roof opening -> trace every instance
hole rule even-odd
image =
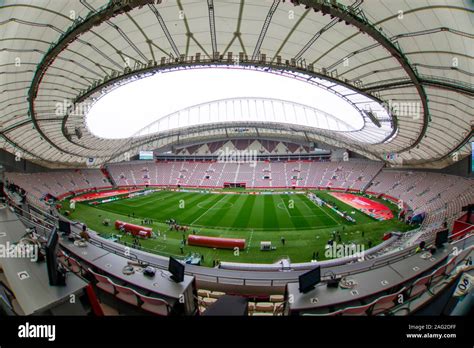
[[[148,77],[125,84],[106,94],[96,101],[86,116],[86,124],[92,134],[101,138],[112,139],[126,138],[181,127],[199,125],[205,123],[249,121],[279,122],[338,131],[358,130],[364,126],[364,121],[359,112],[353,105],[336,94],[316,85],[306,82],[309,76],[293,75],[294,78],[282,75],[281,71],[257,69],[229,66],[221,68],[211,68],[195,67],[191,69],[160,72]],[[213,104],[217,100],[223,101],[214,107],[202,108],[196,111],[195,105]],[[160,122],[159,129],[151,126],[148,132],[147,126],[161,119],[169,122]],[[194,110],[185,117],[178,117],[185,109]],[[286,106],[281,106],[279,101],[284,101]],[[311,110],[319,111],[312,115]]]

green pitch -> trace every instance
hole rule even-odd
[[[159,192],[150,197],[145,196],[99,205],[98,209],[110,212],[119,213],[126,215],[134,213],[136,217],[150,218],[164,222],[170,218],[176,219],[179,224],[200,227],[209,227],[246,230],[266,230],[319,228],[337,226],[341,223],[338,215],[327,209],[321,209],[303,195],[299,194],[285,195],[210,194],[182,192]]]
[[[78,203],[75,210],[71,215],[72,219],[85,222],[89,227],[107,237],[120,233],[112,227],[116,219],[142,225],[142,219],[153,219],[153,231],[158,235],[156,239],[140,240],[141,247],[150,252],[181,257],[193,252],[203,255],[205,265],[212,265],[214,260],[237,262],[249,262],[272,263],[284,257],[289,257],[292,262],[308,262],[315,256],[318,260],[325,259],[324,247],[335,231],[341,233],[342,243],[364,244],[367,249],[369,241],[374,245],[380,243],[382,235],[389,231],[404,231],[413,228],[395,220],[379,222],[339,201],[335,202],[340,210],[347,211],[357,220],[356,224],[347,221],[327,207],[320,207],[313,203],[303,194],[283,194],[263,195],[241,194],[217,194],[190,192],[159,191],[148,195],[92,206],[87,203]],[[170,218],[175,219],[181,225],[191,226],[187,233],[195,233],[199,235],[247,239],[247,248],[236,255],[233,250],[223,250],[185,245],[182,255],[180,245],[183,238],[183,232],[171,231],[165,221]],[[278,248],[274,251],[260,251],[260,241],[269,241]],[[333,202],[336,200],[325,192],[315,191],[319,197]],[[132,238],[126,235],[120,237],[120,242],[131,242]],[[104,219],[110,219],[112,226],[103,226]],[[392,208],[396,213],[396,207],[384,202]],[[66,209],[69,205],[67,201],[63,205]],[[280,241],[283,236],[285,244]]]

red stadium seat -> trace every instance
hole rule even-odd
[[[81,264],[76,260],[73,258],[68,258],[69,268],[71,271],[72,272],[78,275],[82,275],[83,273],[83,268]]]
[[[370,314],[371,310],[374,305],[375,302],[371,302],[371,303],[359,306],[351,307],[346,308],[341,311],[341,315],[344,316],[366,316]]]
[[[97,281],[96,286],[100,289],[110,294],[115,295],[115,291],[116,292],[114,283],[107,277],[97,273],[93,271],[89,268],[88,271],[94,276]]]
[[[116,293],[115,297],[127,303],[136,306],[140,305],[139,304],[139,298],[140,294],[139,294],[133,289],[113,283],[117,292]]]
[[[302,316],[340,316],[344,310],[342,309],[340,310],[339,310],[327,313],[303,313]]]
[[[381,297],[376,300],[374,305],[371,311],[371,315],[378,315],[389,312],[389,310],[395,307],[398,303],[396,303],[399,297],[406,289],[404,286],[402,289],[393,294],[386,295]]]
[[[159,298],[151,297],[139,294],[138,296],[142,302],[141,308],[146,311],[156,315],[164,316],[168,316],[170,312],[170,307],[168,303],[164,300]]]
[[[412,299],[419,296],[424,292],[427,291],[431,278],[431,274],[428,275],[423,277],[416,280],[411,286],[408,291],[408,299]]]
[[[445,271],[447,275],[451,274],[453,272],[457,265],[457,256],[453,256],[448,262],[446,266],[447,266]]]
[[[444,264],[438,268],[431,274],[430,285],[436,283],[442,279],[443,279],[446,274],[446,271],[448,264]]]
[[[57,257],[58,262],[62,265],[67,268],[69,268],[69,264],[68,261],[69,257],[64,251],[60,250],[58,250]]]

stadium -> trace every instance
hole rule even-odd
[[[329,0],[305,1],[209,0],[205,1],[113,0],[4,1],[0,1],[0,119],[1,243],[0,309],[7,316],[216,316],[329,317],[338,316],[466,316],[473,313],[474,169],[473,3],[468,1]],[[68,300],[73,294],[82,300],[72,303]]]

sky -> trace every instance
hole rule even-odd
[[[300,80],[269,73],[252,70],[220,68],[193,69],[161,73],[129,83],[110,92],[97,101],[89,111],[86,117],[86,124],[89,130],[96,136],[109,139],[130,137],[147,125],[164,116],[190,106],[219,99],[242,97],[259,97],[281,99],[295,102],[314,107],[329,113],[357,127],[361,127],[362,121],[357,111],[349,104],[332,93]]]

